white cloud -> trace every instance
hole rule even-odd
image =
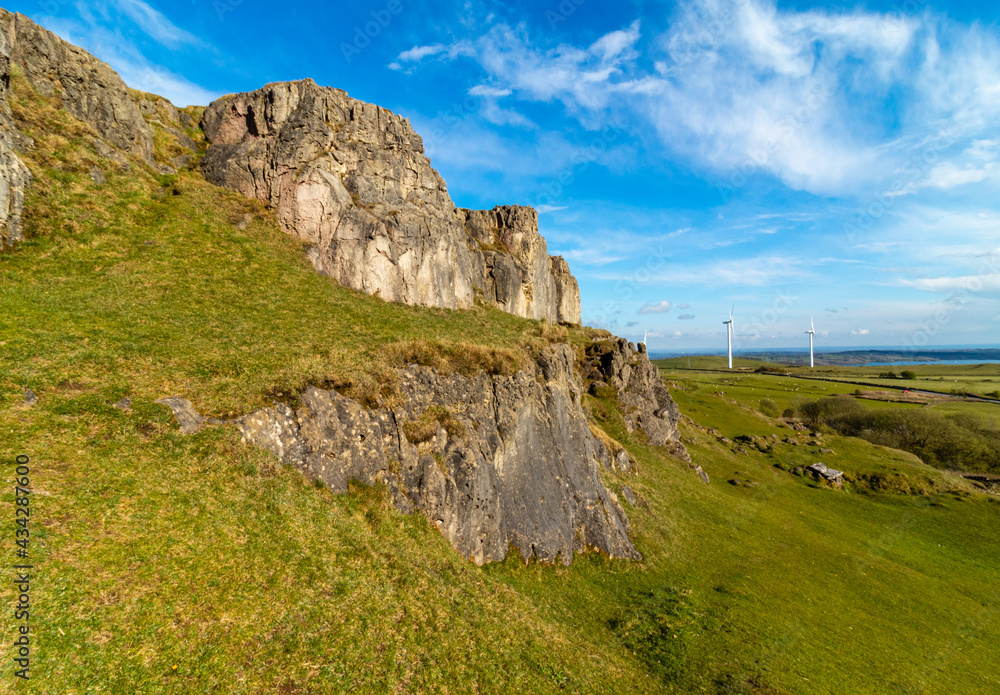
[[[947,124],[954,134],[953,148],[967,158],[986,153],[997,143],[987,137],[1000,115],[1000,42],[985,28],[954,23],[928,12],[907,17],[864,10],[778,9],[772,0],[689,0],[680,5],[665,34],[643,38],[639,21],[607,34],[587,46],[542,47],[531,41],[525,27],[499,24],[475,39],[412,49],[399,57],[416,61],[434,55],[469,57],[481,66],[493,97],[560,103],[587,127],[596,127],[621,114],[635,127],[651,124],[667,149],[723,176],[727,184],[738,188],[759,171],[775,176],[790,187],[826,195],[868,193],[873,185],[884,184],[924,150],[936,124]],[[927,171],[893,189],[888,195],[903,196],[926,184],[941,188],[985,181],[990,173],[982,167],[950,162],[956,151],[938,152],[941,169],[924,185]]]
[[[642,284],[678,286],[688,285],[750,287],[771,286],[809,278],[812,272],[808,270],[811,264],[797,258],[774,256],[758,256],[758,257],[706,262],[700,265],[690,261],[680,264],[664,264],[658,267],[654,279]],[[599,279],[634,282],[635,278],[630,275],[612,274],[599,276]]]
[[[638,313],[641,315],[656,314],[660,314],[667,313],[671,310],[672,306],[671,302],[664,300],[657,303],[651,303],[647,304],[640,309]]]
[[[1000,273],[990,273],[990,274],[912,279],[900,279],[900,284],[922,290],[937,293],[976,293],[986,291],[1000,291]]]
[[[403,70],[405,64],[417,64],[430,57],[439,56],[452,61],[459,56],[470,56],[476,53],[470,42],[462,41],[448,45],[438,43],[422,46],[418,45],[399,54],[395,60],[387,66],[395,71]]]
[[[981,182],[995,174],[996,170],[992,164],[982,168],[968,168],[962,169],[951,163],[947,163],[933,169],[926,183],[926,186],[943,189],[951,189],[965,184]]]
[[[141,0],[113,0],[112,4],[121,12],[130,19],[144,32],[159,43],[168,47],[176,47],[182,45],[198,45],[202,43],[199,39],[190,33],[178,27],[160,12]]]
[[[855,329],[850,332],[852,336],[866,336],[870,334],[870,329]]]

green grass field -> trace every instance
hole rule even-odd
[[[19,116],[40,145],[28,160],[37,178],[27,206],[32,238],[0,259],[0,456],[31,455],[34,660],[30,685],[12,678],[13,620],[0,621],[6,651],[0,693],[642,693],[775,694],[994,693],[1000,691],[1000,537],[1000,503],[956,476],[931,469],[910,455],[831,435],[821,437],[826,453],[757,408],[763,396],[783,404],[855,388],[791,378],[673,372],[667,375],[686,420],[681,429],[691,454],[712,478],[707,486],[684,465],[627,431],[614,402],[584,397],[596,426],[625,445],[638,462],[638,475],[605,474],[611,490],[631,486],[639,501],[627,509],[642,563],[579,555],[570,568],[508,562],[481,568],[461,559],[421,515],[399,516],[379,488],[356,488],[338,497],[241,442],[234,428],[217,425],[185,438],[157,398],[183,394],[208,414],[244,413],[314,382],[337,386],[361,397],[391,399],[393,361],[415,344],[453,356],[495,352],[514,356],[541,339],[589,340],[587,331],[561,331],[485,308],[456,312],[395,306],[336,286],[310,269],[297,242],[280,233],[270,214],[188,172],[167,179],[138,168],[120,174],[85,149],[83,126],[45,107],[17,81]],[[924,495],[861,486],[835,491],[789,471],[817,459],[848,472],[908,481]],[[801,445],[779,442],[771,453],[739,453],[718,439],[750,434],[801,438]],[[13,478],[9,467],[1,500],[8,513],[7,561],[13,565]],[[93,163],[108,168],[108,182],[100,188],[85,174]],[[126,395],[133,405],[126,413],[111,406]],[[5,580],[2,596],[12,606],[13,584]],[[23,402],[28,387],[40,396],[32,407]],[[243,231],[234,224],[246,214],[253,220]]]

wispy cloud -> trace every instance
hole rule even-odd
[[[178,27],[160,12],[141,0],[112,0],[111,4],[129,19],[133,21],[144,33],[163,45],[172,48],[184,45],[189,45],[193,46],[202,44],[201,40],[189,32]]]
[[[432,56],[466,57],[476,62],[487,77],[478,85],[501,98],[563,104],[567,112],[589,126],[606,121],[614,111],[650,123],[668,149],[741,184],[748,172],[767,172],[793,188],[828,195],[865,191],[874,182],[886,180],[905,163],[912,148],[925,141],[933,124],[947,122],[956,134],[958,146],[982,143],[977,151],[987,151],[991,126],[1000,114],[1000,45],[992,35],[976,27],[956,25],[931,13],[906,17],[863,10],[784,10],[769,0],[691,0],[680,5],[666,33],[643,38],[639,21],[606,34],[585,47],[563,44],[550,49],[534,44],[524,26],[497,25],[481,36],[452,43],[416,47],[399,55],[396,61],[415,65]],[[981,182],[993,175],[990,167],[952,166],[945,160],[923,185],[945,187]]]

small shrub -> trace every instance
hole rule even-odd
[[[779,416],[780,411],[776,403],[771,398],[763,398],[760,402],[760,411],[765,415],[769,417],[776,418]]]
[[[907,380],[917,380],[917,375],[915,372],[907,370],[908,371],[902,371],[900,375],[901,378]]]

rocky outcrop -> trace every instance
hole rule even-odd
[[[599,379],[614,387],[628,432],[639,430],[645,432],[651,445],[669,448],[674,455],[690,462],[690,458],[680,439],[678,425],[681,416],[679,409],[659,374],[659,369],[650,362],[644,345],[640,344],[637,349],[629,342],[620,338],[592,343],[586,350],[588,359],[586,376]]]
[[[607,450],[591,433],[580,403],[582,385],[574,371],[574,353],[565,345],[549,349],[527,368],[511,376],[443,376],[428,368],[411,365],[400,373],[402,407],[372,410],[335,392],[310,387],[295,411],[286,404],[256,412],[237,421],[245,439],[271,450],[282,462],[295,466],[336,491],[345,491],[350,480],[385,483],[400,510],[420,509],[460,553],[480,564],[503,560],[511,545],[527,560],[570,563],[574,553],[590,548],[618,558],[641,558],[627,536],[628,520],[616,498],[601,482],[599,469],[602,458],[607,466]]]
[[[23,239],[23,222],[22,217],[25,193],[31,181],[31,174],[17,154],[18,147],[24,145],[26,139],[16,130],[11,114],[8,98],[11,63],[11,50],[10,41],[7,34],[0,30],[0,251]]]
[[[538,213],[533,208],[521,206],[501,206],[488,211],[464,210],[466,231],[478,244],[482,252],[485,272],[481,287],[487,300],[509,313],[528,318],[580,323],[580,294],[577,282],[563,257],[549,257],[545,239],[538,233]]]
[[[458,210],[450,198],[444,181],[424,154],[423,142],[407,120],[380,107],[350,98],[345,92],[306,81],[272,84],[254,92],[228,96],[214,102],[205,112],[202,125],[210,146],[201,166],[207,179],[273,206],[283,230],[309,243],[309,255],[316,268],[344,285],[391,301],[448,308],[472,308],[477,291],[498,307],[524,317],[579,323],[579,291],[563,259],[551,259],[537,227],[537,213],[527,208],[508,207],[485,211]]]
[[[113,69],[84,50],[70,44],[35,24],[25,16],[0,9],[0,33],[4,33],[9,49],[10,60],[22,68],[26,78],[35,90],[45,96],[59,99],[63,108],[81,120],[91,125],[102,138],[119,150],[152,161],[153,142],[151,129],[144,120],[126,85]]]

